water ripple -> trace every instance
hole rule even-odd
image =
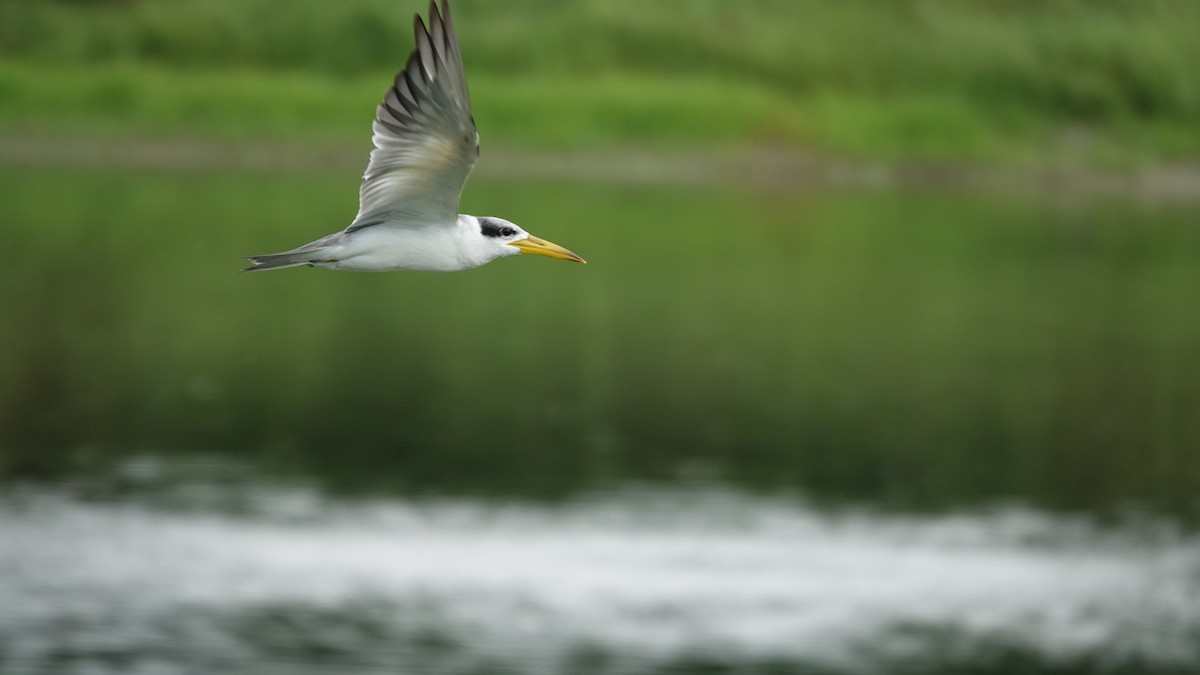
[[[556,507],[457,501],[342,502],[299,490],[251,489],[237,509],[194,509],[140,499],[93,503],[56,491],[11,497],[0,506],[0,673],[518,672],[522,673],[725,672],[1042,672],[1193,672],[1200,665],[1200,540],[1149,525],[1106,529],[1026,510],[925,518],[817,511],[795,501],[758,499],[724,493],[608,495]]]

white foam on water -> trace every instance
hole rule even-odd
[[[238,513],[167,508],[143,501],[88,503],[57,492],[28,496],[0,505],[0,672],[192,672],[197,663],[222,672],[299,672],[307,658],[343,663],[335,672],[459,672],[508,664],[519,672],[647,672],[692,658],[719,663],[794,662],[837,672],[866,672],[895,663],[969,662],[973,654],[1002,646],[1044,663],[1141,664],[1200,669],[1200,540],[1182,535],[1148,535],[1136,526],[1110,530],[1027,510],[927,518],[820,512],[795,501],[757,499],[730,494],[614,495],[553,507],[463,501],[350,503],[328,500],[300,491],[263,489]]]

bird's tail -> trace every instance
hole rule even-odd
[[[253,256],[248,257],[252,264],[241,271],[245,272],[262,271],[300,266],[314,266],[320,264],[333,262],[336,258],[334,250],[343,233],[338,232],[300,247],[279,253]]]
[[[253,256],[247,258],[252,264],[240,271],[245,272],[263,271],[299,266],[314,266],[313,251],[289,251],[281,253]]]

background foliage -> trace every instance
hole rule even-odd
[[[631,144],[776,144],[865,157],[1024,162],[1053,159],[1116,164],[1192,157],[1200,148],[1200,40],[1200,5],[1182,0],[948,1],[686,0],[652,3],[624,0],[486,2],[461,0],[454,5],[480,124],[490,142],[561,147]],[[411,48],[411,13],[424,7],[385,0],[347,2],[240,0],[81,2],[10,0],[0,5],[0,123],[44,130],[53,124],[90,132],[359,135],[383,86]]]

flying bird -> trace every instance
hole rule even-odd
[[[471,110],[463,66],[447,0],[443,0],[440,13],[434,0],[430,0],[428,29],[419,15],[414,16],[415,47],[378,107],[372,127],[374,147],[360,188],[360,203],[357,215],[347,228],[292,250],[248,258],[253,264],[242,271],[260,271],[300,266],[360,271],[422,270],[429,271],[455,271],[477,267],[508,255],[531,254],[584,263],[583,259],[563,247],[531,235],[516,224],[501,218],[458,214],[461,191],[479,155],[479,139]]]

